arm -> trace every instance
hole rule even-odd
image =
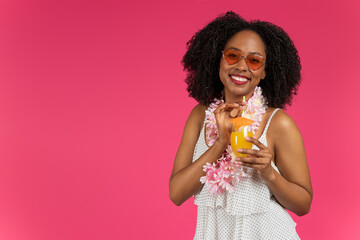
[[[301,135],[294,121],[283,111],[280,111],[275,114],[270,126],[268,133],[268,138],[272,143],[275,154],[255,139],[249,140],[259,147],[260,151],[252,150],[248,152],[253,155],[242,159],[245,166],[251,166],[257,169],[260,177],[262,177],[275,197],[282,206],[300,216],[309,212],[313,194],[312,189],[307,161],[304,146]],[[270,164],[273,158],[281,174],[281,175],[272,168]]]
[[[203,125],[206,107],[202,105],[197,105],[192,111],[185,126],[182,139],[176,155],[169,183],[169,191],[170,199],[178,206],[180,205],[196,193],[201,189],[203,185],[200,181],[200,178],[205,175],[202,167],[207,163],[213,163],[222,155],[229,143],[230,132],[227,126],[230,110],[235,107],[239,107],[239,104],[222,104],[215,112],[215,114],[217,121],[219,133],[218,137],[214,144],[198,159],[194,162],[192,162],[194,149]]]

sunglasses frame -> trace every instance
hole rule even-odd
[[[266,61],[264,57],[259,55],[256,55],[259,57],[263,59],[264,59],[264,61],[260,67],[256,69],[254,69],[250,68],[246,60],[249,55],[253,55],[251,54],[244,56],[242,56],[241,53],[238,51],[234,49],[230,49],[231,50],[235,51],[240,53],[240,57],[238,62],[237,60],[237,62],[233,64],[229,64],[226,59],[224,53],[224,51],[228,50],[229,48],[222,51],[222,56],[227,64],[230,65],[234,65],[240,62],[242,58],[244,58],[246,64],[249,70],[255,71],[259,70],[263,65],[264,67],[264,65]]]

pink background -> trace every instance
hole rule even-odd
[[[314,198],[310,215],[294,218],[298,225],[297,229],[302,239],[354,239],[360,235],[358,225],[360,194],[358,143],[360,115],[358,106],[360,38],[360,3],[356,0],[332,1],[307,1],[269,0],[247,1],[234,0],[130,1],[91,1],[1,0],[0,5],[0,239],[10,240],[115,239],[191,239],[194,235],[196,220],[196,208],[191,199],[180,207],[173,205],[168,196],[168,182],[174,158],[188,114],[196,102],[187,97],[184,73],[180,64],[187,42],[195,32],[220,13],[232,10],[249,19],[267,20],[283,27],[293,39],[299,51],[303,66],[303,81],[298,94],[288,112],[296,121],[304,137],[314,191]]]

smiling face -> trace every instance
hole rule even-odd
[[[241,58],[241,60],[233,65],[229,65],[225,60],[223,56],[220,62],[219,75],[220,79],[224,86],[225,94],[225,102],[237,102],[242,101],[242,97],[245,96],[247,101],[251,97],[254,90],[261,80],[265,78],[265,64],[256,70],[251,70],[245,62],[245,58]],[[234,35],[227,43],[224,50],[227,49],[232,49],[241,53],[241,56],[245,57],[250,55],[263,57],[266,60],[265,45],[259,35],[253,31],[249,30],[243,30]]]

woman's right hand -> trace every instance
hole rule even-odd
[[[230,112],[235,108],[239,109],[239,112],[238,117],[242,110],[246,109],[246,102],[242,102],[240,103],[222,103],[214,112],[215,117],[216,119],[218,130],[218,136],[216,141],[217,141],[225,146],[227,146],[230,142],[231,129],[230,116]]]

